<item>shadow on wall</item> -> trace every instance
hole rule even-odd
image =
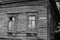
[[[20,40],[22,39],[18,39],[10,38],[0,38],[0,40]],[[39,38],[36,40],[44,40],[46,39]],[[30,40],[32,40],[31,38]]]
[[[36,40],[44,40],[46,39],[39,38]]]
[[[10,38],[0,38],[0,40],[20,40],[22,39],[18,39]]]

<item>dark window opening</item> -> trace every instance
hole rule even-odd
[[[10,17],[10,21],[12,21],[12,17]]]
[[[26,33],[27,35],[27,37],[36,37],[37,35],[37,33]]]

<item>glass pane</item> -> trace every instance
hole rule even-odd
[[[10,31],[14,30],[14,23],[15,22],[11,21],[9,23],[9,29]]]
[[[31,28],[31,24],[29,24],[29,28]]]
[[[35,16],[34,17],[33,15],[32,20],[35,20]]]
[[[32,19],[29,15],[29,20],[33,20]]]
[[[12,21],[15,21],[15,18],[13,16]]]
[[[35,16],[29,16],[29,20],[35,20]]]
[[[11,28],[13,32],[14,30],[14,22],[12,22],[12,27]]]
[[[31,28],[32,25],[30,24],[32,24],[30,20],[29,22],[29,24],[28,28]]]
[[[12,24],[11,20],[9,23],[9,30],[11,30]]]
[[[35,21],[32,21],[32,28],[35,28]]]

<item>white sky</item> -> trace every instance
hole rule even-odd
[[[57,1],[56,3],[59,10],[60,5],[59,1],[58,3]]]

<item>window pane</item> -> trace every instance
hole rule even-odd
[[[13,32],[14,30],[14,22],[12,22],[12,28],[11,28]]]
[[[29,20],[32,20],[32,17],[29,16]]]
[[[9,30],[11,30],[12,24],[11,20],[9,23]]]
[[[35,16],[29,16],[29,20],[35,20]]]
[[[29,24],[29,28],[31,28],[31,24]]]
[[[32,21],[32,28],[35,28],[35,21]]]
[[[11,21],[9,23],[9,29],[10,31],[14,30],[14,23],[15,22]]]
[[[32,27],[31,23],[32,25],[31,21],[29,21],[29,25],[28,28],[31,28]]]
[[[33,15],[32,20],[35,20],[35,16],[34,17]]]
[[[15,21],[15,19],[16,18],[12,17],[12,21]]]

